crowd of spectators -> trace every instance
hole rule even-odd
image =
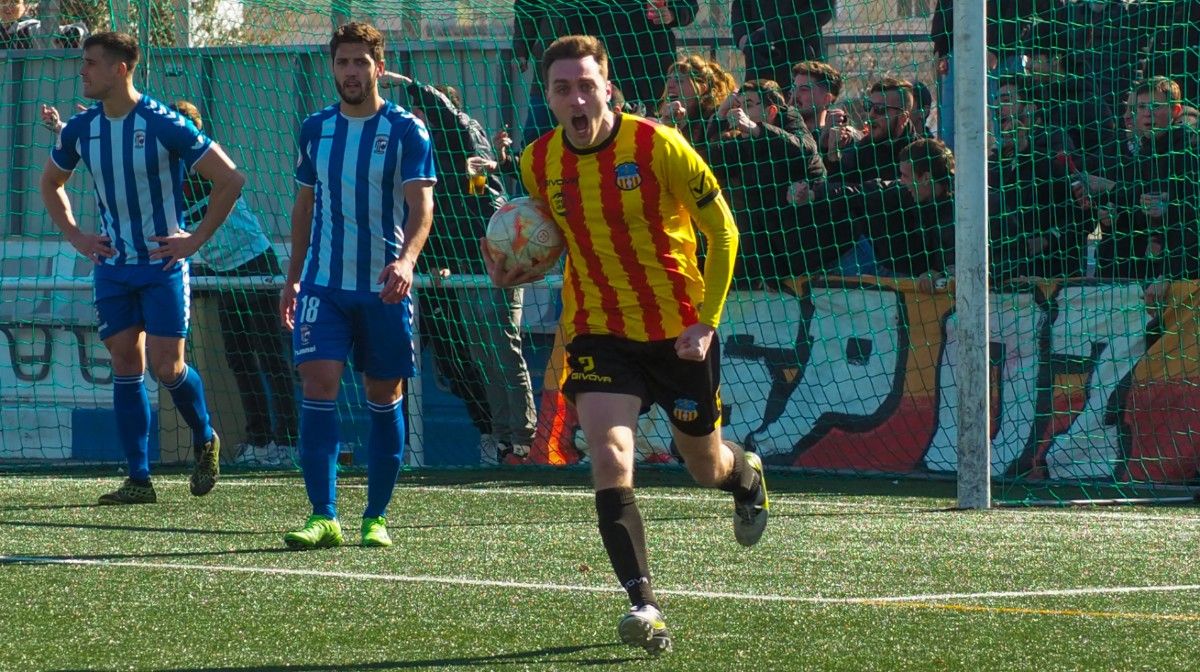
[[[532,71],[526,119],[518,139],[504,131],[492,137],[465,112],[457,91],[402,79],[410,104],[434,135],[440,179],[435,192],[437,218],[424,260],[435,280],[482,274],[475,244],[491,212],[507,197],[519,148],[551,128],[539,63],[543,49],[558,36],[583,32],[601,38],[609,52],[614,109],[652,117],[677,129],[713,167],[734,212],[743,240],[734,279],[740,287],[773,289],[800,275],[861,273],[914,279],[925,292],[943,289],[954,268],[954,36],[952,0],[937,0],[929,33],[939,78],[928,86],[895,72],[870,83],[862,100],[843,100],[843,74],[824,57],[823,30],[839,11],[833,0],[731,1],[730,38],[744,59],[743,82],[710,56],[678,54],[675,29],[693,22],[698,0],[515,0],[512,51],[521,72]],[[1200,0],[987,0],[990,261],[993,283],[1090,276],[1143,281],[1153,299],[1172,278],[1200,278],[1200,134],[1196,106],[1200,88]],[[495,440],[487,462],[526,452],[535,426],[528,373],[520,353],[520,291],[467,288],[448,282],[421,292],[423,329],[450,389],[463,398],[480,433]],[[47,30],[21,0],[0,0],[0,49],[62,46],[87,34],[83,25]]]
[[[682,55],[653,75],[645,58],[632,69],[626,56],[631,48],[650,49],[663,61],[664,33],[693,19],[695,3],[643,2],[643,13],[672,19],[658,23],[643,42],[631,41],[620,16],[639,14],[633,2],[586,26],[616,53],[611,76],[620,89],[645,102],[647,86],[659,88],[656,104],[638,109],[679,130],[704,156],[720,177],[740,227],[743,242],[735,278],[742,286],[769,287],[795,276],[856,270],[882,276],[911,277],[929,291],[944,286],[953,268],[954,218],[953,100],[954,40],[952,1],[939,0],[934,8],[930,36],[939,75],[935,88],[893,73],[871,83],[863,100],[841,101],[843,75],[823,57],[822,32],[838,10],[832,0],[735,2],[730,6],[731,38],[744,59],[745,78],[740,85],[714,58]],[[992,279],[996,284],[1035,278],[1106,277],[1155,282],[1194,275],[1200,251],[1197,192],[1200,156],[1195,110],[1200,32],[1200,0],[1167,3],[1132,0],[987,0],[989,151],[987,179]],[[514,48],[521,58],[534,55],[519,11]],[[582,24],[564,19],[537,34],[543,42]],[[609,11],[596,4],[589,11],[593,18]],[[926,125],[936,108],[937,128]]]

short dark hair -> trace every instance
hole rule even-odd
[[[551,65],[558,60],[581,59],[591,56],[596,60],[599,65],[600,73],[603,78],[608,79],[608,53],[604,45],[598,38],[588,35],[566,35],[555,40],[544,51],[541,64],[543,79],[548,86],[549,82],[548,72]]]
[[[909,81],[889,76],[881,79],[870,86],[869,93],[880,93],[885,94],[890,91],[896,91],[900,92],[904,107],[906,112],[912,112],[914,99],[913,86]]]
[[[129,70],[133,70],[140,59],[140,49],[136,40],[133,36],[125,33],[110,31],[95,33],[85,39],[83,46],[85,50],[94,46],[102,49],[112,60],[125,63]]]
[[[811,60],[797,63],[791,67],[792,76],[803,75],[818,83],[832,95],[835,99],[839,96],[842,89],[843,79],[839,70],[830,64],[820,61]]]
[[[786,107],[786,101],[778,83],[772,80],[763,79],[745,81],[738,90],[738,94],[750,93],[754,93],[758,94],[763,107],[773,105],[780,108]]]
[[[902,162],[911,162],[914,176],[925,175],[930,175],[935,183],[949,182],[952,189],[955,172],[955,161],[952,151],[939,139],[923,138],[915,141],[908,145],[901,151],[898,159]]]
[[[381,63],[384,59],[384,38],[381,32],[371,24],[363,22],[351,22],[341,26],[334,31],[330,44],[330,53],[331,59],[336,57],[337,50],[343,44],[363,44],[369,47],[372,58]]]

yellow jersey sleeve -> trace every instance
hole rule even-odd
[[[694,224],[704,236],[706,244],[706,256],[703,274],[704,292],[699,312],[699,322],[714,327],[718,327],[732,277],[738,246],[738,230],[732,213],[721,192],[717,179],[708,165],[689,143],[673,129],[663,127],[661,138],[663,142],[665,161],[661,171],[669,190],[689,214]]]

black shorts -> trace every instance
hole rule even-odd
[[[575,338],[567,347],[569,372],[562,392],[573,402],[576,394],[587,392],[602,392],[637,396],[642,402],[641,412],[645,414],[655,402],[667,412],[673,425],[685,434],[692,436],[706,436],[719,426],[721,417],[720,384],[720,352],[718,339],[714,336],[705,360],[701,362],[680,359],[675,352],[675,339],[640,343],[611,335],[584,335]]]

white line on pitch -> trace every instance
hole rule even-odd
[[[219,572],[342,579],[461,586],[507,588],[589,593],[620,593],[620,588],[609,587],[428,576],[414,576],[281,568],[101,560],[0,555],[0,564],[35,564]],[[708,599],[727,599],[772,602],[825,604],[871,604],[1012,598],[1086,596],[1200,591],[1200,583],[1156,586],[1127,586],[965,593],[950,593],[872,597],[838,597],[763,595],[742,593],[655,588],[659,594]]]

